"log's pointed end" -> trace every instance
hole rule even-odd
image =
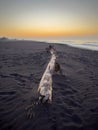
[[[53,45],[49,45],[48,49],[47,47],[46,50],[46,51],[51,53],[53,55],[55,53],[55,49]]]

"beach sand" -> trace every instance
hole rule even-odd
[[[50,58],[50,54],[46,52],[45,48],[49,46],[49,43],[36,42],[28,41],[19,41],[15,40],[13,41],[0,41],[0,130],[97,130],[98,128],[98,51],[85,50],[77,48],[70,47],[66,45],[56,44],[52,44],[55,46],[57,53],[56,52],[57,57],[57,61],[60,65],[62,70],[63,75],[56,73],[53,76],[53,99],[52,104],[40,104],[33,106],[31,111],[32,115],[31,120],[28,116],[28,111],[24,109],[38,98],[37,89],[38,85],[47,65]]]

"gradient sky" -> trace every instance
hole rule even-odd
[[[42,37],[74,37],[89,36],[93,37],[93,36],[97,37],[98,35],[98,0],[0,0],[0,36],[19,37],[25,38]]]

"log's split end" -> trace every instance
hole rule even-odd
[[[60,71],[60,67],[58,63],[56,63],[56,56],[54,47],[50,46],[49,45],[49,50],[51,54],[51,57],[49,62],[43,75],[39,84],[38,89],[39,97],[39,101],[41,101],[43,103],[47,102],[50,103],[52,102],[52,85],[53,79],[52,81],[52,76],[55,70],[56,72],[59,71]]]

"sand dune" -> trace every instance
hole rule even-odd
[[[56,74],[56,72],[53,76],[53,99],[52,104],[42,104],[36,105],[31,109],[32,114],[32,118],[30,120],[27,116],[27,112],[25,108],[37,99],[37,90],[40,80],[50,58],[50,54],[46,52],[45,48],[50,44],[46,43],[42,43],[27,41],[0,41],[0,129],[3,130],[83,130],[98,130],[98,52],[96,51],[85,50],[77,48],[70,47],[66,45],[54,44],[57,51],[57,60],[61,66],[63,74],[64,75]]]

